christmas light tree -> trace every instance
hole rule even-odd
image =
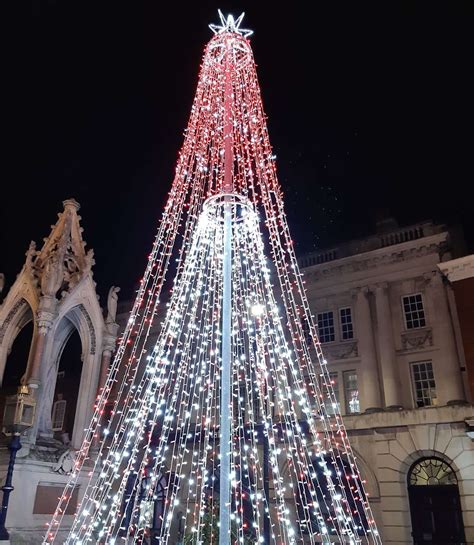
[[[80,471],[88,471],[89,483],[64,543],[82,545],[89,543],[179,543],[214,544],[381,543],[339,411],[293,249],[266,124],[248,31],[241,28],[242,18],[222,17],[220,25],[209,25],[215,34],[205,49],[198,86],[171,190],[136,300],[104,387],[97,399],[94,415],[73,471],[44,540],[44,544],[59,542],[65,512]],[[161,304],[167,309],[156,342],[150,347],[150,333]],[[172,263],[175,277],[169,300],[160,303],[164,281]],[[106,415],[105,406],[113,398],[113,411]],[[100,445],[92,458],[91,445]]]

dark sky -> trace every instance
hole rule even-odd
[[[252,42],[281,183],[285,191],[290,224],[299,253],[372,232],[378,209],[386,208],[403,224],[428,219],[462,223],[470,246],[474,250],[472,130],[472,60],[474,19],[461,2],[444,3],[443,10],[428,3],[368,2],[287,2],[284,10],[274,2],[172,2],[165,8],[162,1],[64,1],[28,2],[11,22],[12,34],[3,71],[3,128],[7,145],[3,145],[1,209],[1,271],[6,273],[8,286],[21,267],[30,238],[40,243],[54,221],[64,198],[75,197],[81,204],[85,239],[96,254],[95,278],[102,296],[111,284],[122,286],[127,296],[141,276],[173,173],[196,86],[203,47],[211,36],[208,23],[217,21],[217,8],[236,14],[246,11],[245,26],[255,30]]]

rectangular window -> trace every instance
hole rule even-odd
[[[326,311],[328,312],[318,313],[317,318],[319,339],[321,343],[325,343],[334,341],[335,339],[334,317],[332,311]]]
[[[421,294],[414,294],[414,295],[403,296],[403,306],[405,318],[406,325],[407,329],[412,329],[425,327],[426,323],[424,310],[422,296]]]
[[[341,308],[340,311],[341,336],[341,340],[346,340],[353,339],[354,335],[353,329],[352,314],[351,308]]]
[[[345,371],[343,374],[345,400],[346,410],[346,414],[359,413],[360,411],[359,392],[358,388],[357,371]]]
[[[63,429],[65,417],[66,409],[66,404],[67,404],[66,400],[58,400],[53,404],[52,417],[52,431],[62,431]]]
[[[340,411],[339,383],[338,372],[330,372],[329,375],[330,382],[334,393],[335,400],[328,395],[328,389],[323,383],[321,389],[323,393],[325,406],[327,414],[333,415]]]
[[[431,360],[424,362],[411,363],[412,372],[413,388],[415,398],[415,402],[418,407],[432,406],[437,404],[436,388],[432,364]]]

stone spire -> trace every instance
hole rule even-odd
[[[80,207],[79,203],[74,199],[68,199],[63,202],[64,210],[58,214],[58,221],[52,226],[50,235],[44,239],[42,250],[34,251],[34,255],[30,257],[32,271],[39,283],[43,295],[54,296],[59,291],[68,291],[78,283],[82,277],[90,272],[94,263],[93,250],[85,251],[86,244],[82,237],[83,228],[79,225],[81,218],[77,213]]]

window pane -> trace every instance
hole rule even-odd
[[[436,388],[433,369],[431,360],[424,362],[411,363],[412,373],[413,389],[415,397],[415,403],[417,407],[431,406],[437,404]]]
[[[323,382],[321,386],[321,390],[323,393],[323,398],[327,414],[331,415],[335,414],[340,411],[339,394],[339,378],[337,372],[332,372],[328,375],[334,396],[332,394],[330,390]]]
[[[358,386],[357,375],[356,371],[345,371],[344,374],[344,388],[346,408],[346,412],[350,414],[360,412],[360,406]]]
[[[406,325],[407,329],[411,329],[425,327],[426,323],[423,302],[421,294],[413,294],[415,295],[403,296],[403,306],[405,317]]]
[[[353,338],[353,330],[352,315],[351,308],[344,308],[340,310],[341,335],[341,340],[348,340]]]
[[[66,409],[66,400],[59,400],[54,403],[53,407],[52,416],[52,427],[53,431],[62,431],[63,428]]]
[[[334,341],[335,339],[334,319],[332,310],[327,312],[320,313],[317,315],[318,329],[319,339],[321,343],[330,342]]]

